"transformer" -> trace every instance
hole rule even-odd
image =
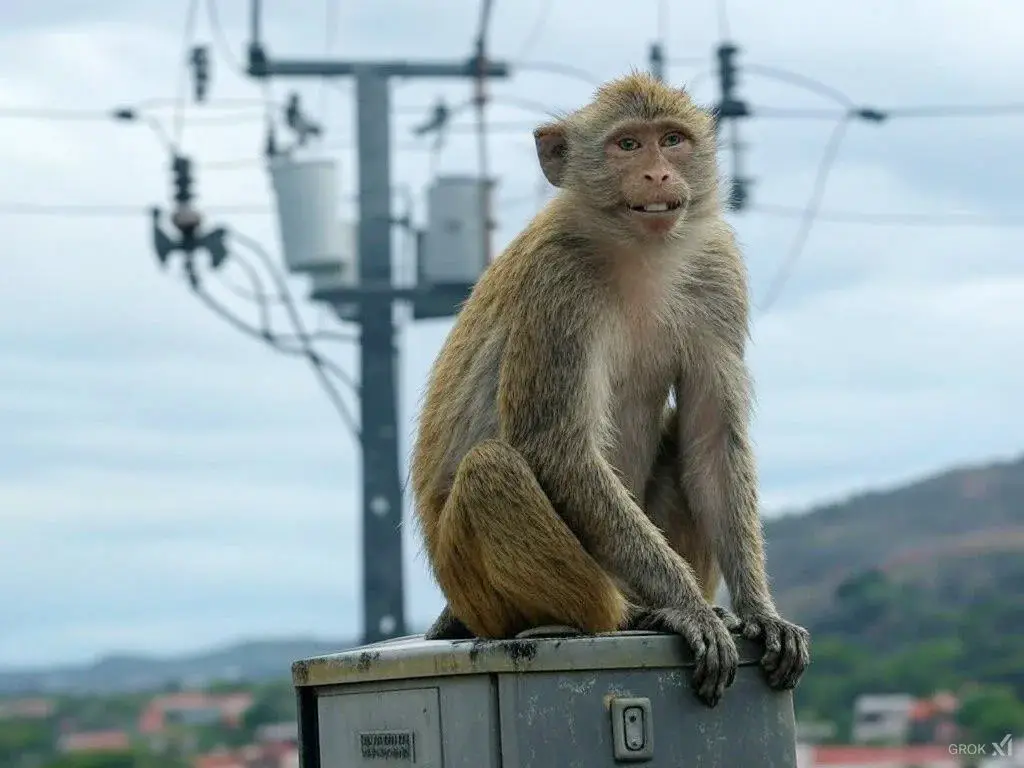
[[[763,650],[755,643],[736,636],[741,662],[734,682],[714,709],[702,704],[691,689],[693,658],[680,637],[647,632],[624,632],[601,635],[571,635],[540,631],[510,640],[425,641],[421,635],[395,639],[331,655],[298,661],[291,668],[297,693],[302,768],[374,768],[378,766],[415,766],[419,768],[610,768],[635,765],[644,768],[796,768],[796,736],[792,693],[770,690],[757,663]]]
[[[486,267],[484,212],[484,200],[485,182],[480,178],[465,176],[439,177],[428,191],[427,227],[418,259],[419,281],[429,285],[473,285]]]
[[[352,246],[350,235],[346,243],[346,229],[338,224],[337,168],[334,160],[323,158],[297,159],[288,155],[276,155],[268,161],[271,184],[276,199],[281,242],[285,264],[290,272],[324,272],[355,276],[357,272],[356,252]]]

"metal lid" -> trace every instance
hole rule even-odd
[[[684,641],[676,635],[637,631],[591,635],[535,636],[504,640],[425,640],[422,634],[398,638],[337,653],[296,661],[292,666],[292,678],[295,686],[323,686],[400,679],[516,672],[551,672],[600,669],[685,667],[693,665],[693,655]],[[742,665],[757,665],[763,652],[758,644],[741,636],[734,635]]]

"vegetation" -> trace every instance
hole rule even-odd
[[[1024,557],[1010,556],[987,558],[985,567],[1000,574],[1000,592],[975,594],[973,601],[959,603],[949,594],[947,581],[956,580],[957,569],[953,568],[927,586],[911,581],[901,581],[878,570],[870,570],[842,582],[834,592],[832,609],[809,623],[813,640],[813,663],[796,694],[798,713],[806,718],[831,720],[838,725],[837,741],[848,740],[853,701],[861,693],[908,693],[922,697],[943,689],[960,695],[962,702],[959,718],[970,739],[988,743],[1010,733],[1024,733]],[[982,564],[972,563],[969,568],[978,569]]]

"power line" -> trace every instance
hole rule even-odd
[[[338,17],[338,5],[337,0],[324,0],[325,5],[324,12],[325,37],[324,44],[324,57],[329,58],[333,53],[337,37]],[[326,124],[328,120],[329,98],[328,81],[325,77],[320,84],[320,124]]]
[[[601,79],[585,70],[571,65],[554,62],[532,61],[518,61],[513,65],[516,71],[538,72],[562,75],[579,80],[595,87],[601,85]]]
[[[980,105],[945,105],[896,108],[884,110],[887,116],[898,118],[940,118],[963,117],[998,117],[1024,114],[1024,101],[1015,103]]]
[[[150,216],[151,212],[149,208],[137,205],[103,204],[68,204],[21,202],[0,202],[0,215],[76,216],[87,217],[121,217]],[[230,214],[269,213],[271,209],[264,205],[246,204],[211,206],[208,210],[213,213]]]
[[[228,63],[229,68],[241,77],[245,78],[245,68],[240,61],[234,54],[219,15],[217,0],[206,0],[205,4],[207,13],[207,18],[215,48],[223,59]]]
[[[545,24],[554,4],[554,0],[540,0],[540,6],[533,23],[523,42],[520,47],[517,55],[511,58],[514,67],[521,68],[520,64],[516,63],[528,56],[539,40],[544,30]]]
[[[742,67],[743,71],[796,86],[834,101],[848,110],[856,109],[857,105],[852,99],[840,90],[811,77],[792,71],[776,67],[754,64],[744,64]]]
[[[719,37],[722,40],[728,40],[730,37],[730,31],[727,0],[717,0],[716,6]]]
[[[485,263],[489,263],[491,259],[491,185],[488,152],[486,110],[488,100],[487,87],[488,79],[485,68],[487,61],[487,39],[493,7],[493,0],[481,0],[480,15],[476,45],[476,76],[474,80],[476,115],[478,162],[478,170],[482,187],[481,230]]]
[[[829,174],[837,158],[840,147],[851,119],[849,112],[835,126],[821,158],[810,197],[796,235],[787,256],[779,267],[771,281],[759,308],[762,314],[769,311],[788,281],[796,264],[802,255],[806,245],[825,191]]]
[[[954,213],[881,213],[846,211],[826,211],[818,210],[815,217],[818,222],[872,226],[942,228],[948,227],[981,228],[1024,228],[1024,216],[994,218],[980,214]],[[780,218],[803,218],[806,214],[806,209],[801,207],[763,204],[749,206],[747,210],[753,213]]]
[[[235,314],[203,289],[202,282],[195,270],[195,261],[186,262],[186,272],[192,292],[204,305],[224,321],[243,334],[266,343],[273,350],[284,355],[305,357],[311,364],[317,375],[318,382],[346,426],[356,437],[360,433],[354,418],[327,373],[347,375],[338,365],[324,358],[310,347],[308,335],[301,338],[304,343],[301,348],[295,349],[283,344],[277,336],[253,326]],[[237,258],[237,254],[232,254],[232,258]]]
[[[183,136],[184,128],[184,115],[190,69],[188,62],[188,53],[194,42],[198,12],[199,0],[190,0],[186,16],[185,28],[183,36],[182,53],[178,86],[172,136],[174,145],[180,147]]]
[[[879,213],[855,211],[829,211],[819,210],[815,217],[818,222],[893,227],[927,227],[1007,228],[1011,229],[1024,227],[1024,216],[995,218],[981,214],[949,213]],[[0,202],[0,215],[80,216],[85,217],[131,217],[149,214],[149,209],[132,204],[62,204],[19,202]],[[760,215],[781,218],[803,218],[806,214],[806,207],[768,204],[749,205],[745,210]],[[255,204],[214,206],[207,209],[212,213],[234,213],[238,214],[269,213],[271,208]],[[537,197],[535,192],[531,195],[513,195],[498,201],[502,207],[522,205]],[[232,163],[254,165],[266,162],[262,157],[249,160],[226,161]],[[241,297],[252,299],[254,295],[232,290]],[[206,170],[210,165],[204,164]]]
[[[286,279],[277,266],[274,260],[258,241],[236,231],[230,233],[231,238],[255,254],[271,277],[276,286],[277,294],[282,300],[296,333],[307,351],[311,350],[309,339],[309,334],[299,312],[293,295],[288,287]],[[359,391],[359,384],[349,375],[339,369],[338,376],[355,391]],[[316,369],[320,367],[317,361],[310,359]],[[356,429],[355,434],[359,435]]]

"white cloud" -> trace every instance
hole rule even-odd
[[[274,354],[222,324],[190,296],[175,269],[161,272],[153,255],[145,206],[168,200],[168,161],[153,133],[140,124],[0,119],[0,187],[5,201],[139,205],[138,218],[7,217],[0,291],[0,603],[5,609],[0,664],[86,658],[109,649],[169,651],[258,634],[310,633],[344,636],[359,630],[359,459],[352,442],[303,363]],[[819,222],[775,311],[755,321],[751,355],[760,394],[756,433],[767,509],[786,509],[965,461],[1015,453],[1024,422],[1017,413],[1024,372],[1017,350],[1024,327],[1024,231],[1007,228],[875,227]],[[914,6],[873,0],[824,9],[808,2],[767,9],[752,0],[732,0],[731,27],[746,60],[817,76],[863,102],[885,106],[1020,100],[1015,74],[1024,62],[1014,31],[1024,23],[1024,7],[993,1],[985,14],[960,2],[933,2],[925,15]],[[178,81],[183,12],[173,4],[153,8],[110,0],[82,9],[3,10],[0,105],[100,109],[173,95]],[[1010,215],[1019,207],[1016,154],[1021,118],[894,121],[850,127],[823,202],[827,210]],[[336,53],[354,57],[442,58],[469,55],[478,8],[469,0],[432,7],[409,0],[342,5]],[[215,218],[278,249],[270,214],[217,214],[215,206],[272,203],[259,162],[225,171],[207,163],[259,157],[264,135],[258,107],[233,124],[199,123],[213,108],[188,108],[184,146],[196,159],[198,200]],[[529,59],[572,63],[602,79],[644,62],[656,25],[655,9],[623,9],[569,0],[556,3]],[[828,122],[763,119],[742,125],[756,204],[803,205],[831,127]],[[490,137],[500,199],[527,201],[499,206],[501,245],[536,210],[537,173],[527,126],[544,117],[498,103],[491,120],[525,127]],[[395,83],[395,181],[418,194],[428,180],[429,154],[409,149],[411,128],[438,93],[458,104],[470,95],[469,83]],[[407,455],[423,380],[449,324],[433,321],[402,330],[401,451]],[[355,184],[351,87],[275,82],[274,98],[297,86],[312,111],[328,103],[327,142],[341,162],[347,194]],[[748,254],[756,300],[784,257],[798,222],[752,213],[734,218]],[[265,39],[275,55],[318,56],[324,37],[321,9],[266,3]],[[709,59],[717,35],[714,6],[707,2],[671,12],[669,57]],[[586,99],[593,86],[567,77],[524,71],[492,91],[562,109]],[[407,605],[412,628],[422,627],[441,606],[407,522]],[[540,9],[498,2],[493,31],[496,53],[516,56]],[[741,91],[754,105],[827,108],[828,103],[791,86],[745,74]],[[471,133],[452,134],[439,165],[444,172],[474,171],[476,154]],[[260,91],[215,59],[213,97],[259,99]],[[234,4],[220,4],[235,55],[242,52],[246,20]],[[707,66],[672,66],[672,77],[686,79]],[[345,369],[356,370],[353,350],[337,350]],[[164,104],[154,113],[168,129],[174,112]],[[705,78],[696,92],[711,101],[715,83]]]

